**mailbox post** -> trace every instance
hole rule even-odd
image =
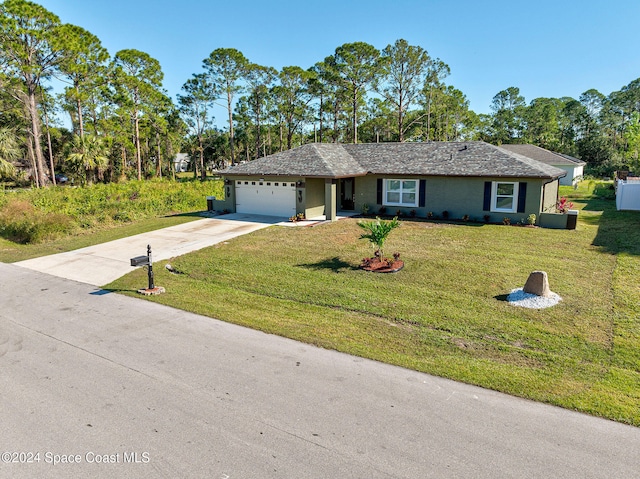
[[[144,294],[156,294],[160,292],[164,292],[164,288],[158,287],[157,289],[154,284],[154,278],[152,257],[151,246],[147,244],[147,255],[138,256],[130,259],[130,264],[134,267],[143,266],[147,266],[148,272],[148,288],[145,290],[139,290],[139,292],[147,292]]]

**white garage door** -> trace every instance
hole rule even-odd
[[[236,180],[236,211],[239,213],[248,213],[275,216],[290,217],[296,215],[296,203],[295,182],[267,181],[254,181]]]

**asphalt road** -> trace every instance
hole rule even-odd
[[[637,478],[640,474],[640,429],[512,397],[498,393],[314,347],[98,289],[92,286],[11,265],[0,263],[0,478],[60,477],[141,478],[367,478]]]

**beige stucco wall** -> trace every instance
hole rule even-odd
[[[325,192],[324,179],[312,178],[307,178],[305,181],[304,196],[304,213],[307,218],[311,218],[323,215],[325,212]]]
[[[225,181],[223,189],[223,197],[216,197],[213,201],[213,210],[220,212],[226,212],[235,213],[235,186],[232,180]]]
[[[545,184],[544,189],[544,194],[541,209],[542,212],[555,213],[558,196],[559,187],[560,181],[556,180]]]

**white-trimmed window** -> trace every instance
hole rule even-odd
[[[384,183],[383,198],[383,204],[390,206],[399,206],[414,207],[418,206],[419,194],[419,180],[407,179],[385,179]]]
[[[519,183],[515,182],[492,182],[491,211],[507,213],[514,213],[517,211],[518,203],[518,197]]]

